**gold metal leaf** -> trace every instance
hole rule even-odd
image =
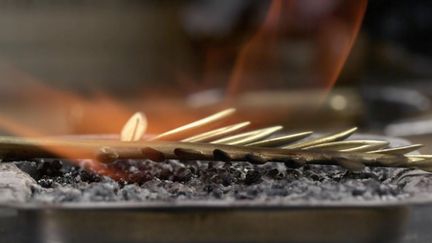
[[[307,147],[324,143],[339,141],[347,138],[353,134],[357,129],[356,127],[340,132],[325,136],[315,139],[287,146],[283,147],[283,148],[290,149],[298,149]]]
[[[254,142],[267,137],[280,130],[284,128],[281,126],[272,126],[274,127],[270,127],[251,131],[231,136],[216,140],[211,142],[213,144],[218,144],[237,145],[243,145]]]
[[[316,150],[341,151],[359,151],[361,150],[356,150],[356,148],[365,147],[373,149],[378,149],[384,147],[385,147],[389,144],[387,141],[375,140],[349,140],[345,141],[340,141],[325,143],[320,144],[307,147],[303,148],[303,149],[308,150]],[[355,150],[350,150],[350,149],[354,149]]]
[[[367,152],[369,153],[373,153],[390,154],[404,154],[415,151],[424,146],[421,144],[414,144],[410,145],[404,146],[384,149]]]
[[[202,127],[214,122],[219,121],[235,113],[236,110],[234,108],[230,108],[228,109],[227,109],[211,115],[202,119],[196,121],[185,125],[168,131],[158,135],[151,139],[149,140],[169,140],[175,137],[177,137],[181,135],[188,135],[190,136],[189,132],[199,127]]]
[[[303,132],[292,134],[281,136],[276,137],[251,143],[247,144],[246,145],[246,146],[257,147],[274,147],[283,145],[291,143],[302,139],[309,136],[314,132],[310,131],[305,131],[307,132]]]
[[[138,141],[141,140],[147,128],[147,121],[146,117],[143,113],[139,112],[138,112],[131,116],[130,118],[123,127],[121,131],[121,138],[120,136],[121,141],[128,142]]]
[[[247,122],[244,122],[231,125],[216,129],[203,133],[187,138],[182,140],[182,142],[202,142],[217,138],[237,131],[251,124],[248,120]]]

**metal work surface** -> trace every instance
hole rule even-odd
[[[68,208],[54,208],[38,207],[25,209],[11,208],[2,208],[0,222],[2,242],[136,242],[174,241],[193,242],[279,242],[283,241],[312,243],[313,242],[394,242],[402,237],[408,213],[407,207],[399,206],[341,207],[318,207],[248,206],[213,205],[209,203],[193,206],[185,206],[159,207],[155,206],[131,207],[125,205],[117,207],[94,207]]]

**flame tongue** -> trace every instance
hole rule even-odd
[[[333,87],[347,59],[357,37],[366,10],[367,0],[349,1],[329,1],[295,0],[286,1],[278,0],[272,0],[262,23],[254,34],[240,49],[230,77],[227,89],[227,97],[231,98],[243,89],[260,87],[268,88],[268,77],[279,77],[275,73],[280,66],[288,70],[290,63],[282,63],[284,58],[290,57],[296,60],[309,56],[313,59],[309,65],[303,65],[307,69],[312,68],[299,75],[304,81],[317,83],[317,87],[322,89],[324,94]],[[284,37],[286,44],[303,37],[303,43],[311,43],[310,50],[301,52],[305,57],[298,57],[296,49],[291,52],[285,51],[279,37]],[[290,73],[292,77],[288,76],[280,81],[285,82],[297,77],[297,73]],[[259,71],[265,68],[264,79],[260,79]],[[296,71],[302,72],[303,68],[294,67]],[[285,57],[281,57],[282,52]]]
[[[323,46],[320,53],[321,60],[319,64],[321,68],[322,81],[325,86],[327,91],[333,87],[341,72],[343,67],[346,62],[356,40],[364,17],[367,5],[367,0],[360,0],[356,1],[347,1],[343,3],[338,18],[330,18],[326,23],[320,33],[320,40]],[[340,21],[341,18],[344,21]]]
[[[366,0],[344,1],[341,16],[331,17],[320,23],[317,45],[323,51],[319,53],[318,68],[318,77],[328,90],[333,86],[346,60],[358,33],[367,4]],[[295,7],[305,0],[272,0],[266,16],[262,24],[256,32],[240,50],[228,86],[228,96],[237,93],[245,81],[252,82],[244,74],[250,70],[259,69],[262,63],[268,63],[272,66],[273,55],[278,55],[273,47],[278,41],[277,36],[291,32],[281,29],[289,26],[282,20],[291,20],[285,16],[293,16]],[[63,92],[36,82],[32,78],[27,78],[27,83],[22,85],[29,91],[27,101],[32,102],[31,97],[42,100],[44,104],[49,103],[67,107],[74,107],[73,116],[77,119],[87,119],[90,128],[85,132],[102,132],[118,130],[117,123],[122,122],[129,113],[128,109],[105,97],[98,97],[99,99],[89,101],[77,95],[67,92]],[[189,138],[205,125],[219,121],[232,114],[235,110],[229,109],[198,121],[167,132],[157,136],[154,140],[172,140]],[[135,113],[123,127],[120,138],[124,142],[131,142],[140,141],[147,129],[147,117],[141,113]],[[16,134],[24,136],[46,135],[47,132],[27,128],[34,126],[22,126],[12,119],[0,115],[0,126]],[[97,173],[113,177],[119,176],[115,172],[96,162],[87,162],[87,167]],[[74,159],[76,151],[72,151],[67,148],[61,148],[53,146],[48,148],[52,153]],[[235,126],[223,129],[211,134],[216,136],[219,132],[235,130],[245,126],[246,122]],[[153,150],[153,155],[157,158],[162,158],[162,156]],[[264,84],[268,80],[257,80]],[[182,150],[183,154],[192,152]],[[276,142],[272,140],[265,143]],[[32,122],[32,118],[26,120]],[[204,140],[209,138],[204,136]],[[204,135],[209,136],[206,132]]]

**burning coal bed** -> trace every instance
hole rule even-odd
[[[338,202],[387,200],[385,201],[395,201],[415,196],[418,197],[432,195],[432,178],[431,174],[412,169],[378,168],[366,168],[360,172],[351,172],[338,166],[307,165],[300,168],[294,168],[282,163],[269,163],[262,165],[253,165],[247,162],[233,163],[194,161],[183,163],[173,160],[162,163],[145,160],[134,160],[118,161],[107,166],[126,173],[130,182],[113,180],[113,179],[95,174],[62,160],[37,160],[33,161],[19,161],[0,164],[0,202],[34,202],[53,203],[76,202],[101,202],[130,201],[134,202],[188,200],[257,200],[263,202],[275,200],[290,203]]]
[[[328,135],[318,135],[305,141],[295,142],[309,136],[313,132],[304,132],[293,134],[273,134],[283,128],[276,126],[226,136],[250,123],[245,122],[224,127],[176,140],[182,142],[167,142],[159,143],[155,140],[165,140],[183,135],[190,130],[223,119],[236,110],[228,109],[154,137],[149,140],[143,140],[146,124],[144,115],[138,113],[131,117],[121,132],[121,141],[103,140],[84,140],[81,136],[73,140],[33,139],[6,137],[0,138],[4,156],[21,157],[25,155],[37,158],[51,158],[46,149],[69,151],[68,155],[76,156],[78,152],[104,152],[96,159],[109,158],[103,163],[98,163],[94,160],[65,160],[60,156],[55,159],[12,160],[6,159],[0,165],[0,203],[48,203],[123,202],[159,202],[206,201],[282,203],[286,205],[300,204],[368,202],[394,202],[410,199],[430,199],[432,192],[432,155],[422,155],[415,152],[419,146],[400,139],[366,135],[355,135],[356,128]],[[302,160],[332,162],[327,164],[301,163]],[[265,148],[282,145],[286,147],[274,148]],[[155,161],[144,159],[154,157]],[[332,148],[338,152],[328,152]],[[35,149],[42,146],[45,150]],[[352,140],[343,140],[351,136]],[[211,140],[205,144],[202,140]],[[364,166],[366,162],[373,166]],[[416,154],[401,155],[412,152]],[[400,155],[390,155],[396,152]]]

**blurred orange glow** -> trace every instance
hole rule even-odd
[[[35,129],[19,123],[18,121],[14,120],[13,120],[9,118],[3,114],[0,114],[0,128],[18,136],[29,137],[33,137],[42,136],[45,134],[44,133]]]
[[[32,125],[32,116],[21,120],[14,118],[5,112],[0,114],[0,128],[18,136],[27,137],[50,136],[52,131],[50,126],[56,126],[52,114],[46,113],[53,107],[62,111],[71,133],[112,134],[119,134],[121,127],[135,111],[100,91],[87,97],[68,91],[56,88],[38,80],[22,71],[10,68],[13,84],[23,88],[19,95],[13,98],[15,103],[22,103],[31,108],[36,106],[43,111],[38,118],[46,122],[45,129],[39,128]],[[226,95],[228,99],[235,96],[245,84],[257,84],[266,87],[268,80],[250,74],[250,70],[258,70],[264,66],[278,66],[278,46],[281,35],[286,36],[297,35],[302,26],[297,13],[302,0],[272,0],[264,18],[256,31],[240,48],[227,84]],[[367,5],[367,0],[344,1],[330,13],[320,19],[316,25],[313,36],[317,50],[311,79],[317,79],[324,96],[333,87],[347,59],[357,37]],[[177,90],[153,90],[143,93],[139,101],[139,111],[144,111],[149,117],[149,132],[159,132],[198,119],[201,115],[184,112],[188,108],[170,95]],[[212,71],[221,63],[228,58],[216,48],[209,51],[207,61],[204,65],[204,73],[203,87],[211,87],[217,78]],[[117,171],[110,170],[104,165],[94,161],[88,161],[85,167],[95,172],[117,179],[123,175]],[[200,82],[194,82],[192,78],[183,76],[177,80],[185,90],[190,92],[198,90]],[[72,151],[62,148],[50,148],[49,151],[67,158],[77,158],[76,150]],[[297,26],[290,21],[300,21]],[[287,82],[291,77],[286,77]]]
[[[48,126],[56,126],[55,119],[47,112],[54,106],[58,106],[66,112],[70,123],[77,122],[85,124],[85,127],[80,129],[93,133],[104,132],[111,132],[118,133],[120,128],[129,117],[131,112],[126,108],[107,96],[100,93],[94,94],[90,100],[73,93],[55,88],[35,79],[23,72],[14,70],[13,76],[16,85],[20,85],[25,88],[16,96],[14,96],[15,102],[19,103],[23,102],[27,106],[34,107],[45,108],[46,114],[39,114],[42,116],[33,119],[40,119],[44,116],[48,116],[45,119],[48,124],[46,130],[36,128],[26,124],[8,114],[0,114],[0,129],[21,137],[50,137],[52,134]],[[96,161],[89,160],[84,163],[73,160],[71,161],[76,164],[101,175],[108,176],[114,179],[126,178],[124,174],[118,171],[115,171]],[[44,149],[52,153],[68,159],[80,157],[79,151],[56,146],[48,146]],[[62,137],[52,137],[49,139],[62,139]],[[31,123],[31,117],[24,122]]]
[[[293,0],[272,0],[264,21],[255,34],[246,43],[239,52],[237,59],[234,65],[233,71],[229,80],[227,90],[227,97],[232,98],[237,93],[242,82],[244,82],[244,74],[248,68],[249,69],[258,68],[259,64],[258,59],[263,58],[269,60],[268,56],[256,56],[264,53],[259,50],[266,50],[266,55],[272,55],[272,46],[274,46],[277,39],[277,32],[282,12],[283,4],[290,4]]]
[[[268,73],[278,69],[288,68],[280,60],[282,55],[286,55],[298,60],[302,60],[303,56],[295,56],[299,53],[284,53],[282,37],[286,43],[292,40],[294,44],[299,38],[305,43],[314,43],[310,48],[314,60],[309,71],[299,70],[309,76],[303,86],[309,88],[311,84],[323,91],[324,97],[334,85],[349,55],[359,32],[367,4],[367,0],[351,1],[327,1],[319,2],[299,0],[272,0],[265,18],[253,36],[245,42],[238,54],[227,88],[227,97],[231,98],[244,89],[256,86],[263,88],[270,88],[273,81],[261,76],[253,74],[261,69],[270,67]],[[295,80],[295,75],[291,77],[283,77],[286,87],[302,80]],[[308,58],[308,53],[301,49],[300,54]],[[272,74],[267,77],[272,78]]]
[[[335,13],[335,15],[327,19],[320,31],[318,39],[321,45],[319,56],[320,56],[321,60],[318,64],[322,72],[322,77],[326,90],[327,91],[331,90],[338,78],[356,40],[363,20],[367,5],[367,0],[359,0],[357,1],[344,1],[340,10]]]

